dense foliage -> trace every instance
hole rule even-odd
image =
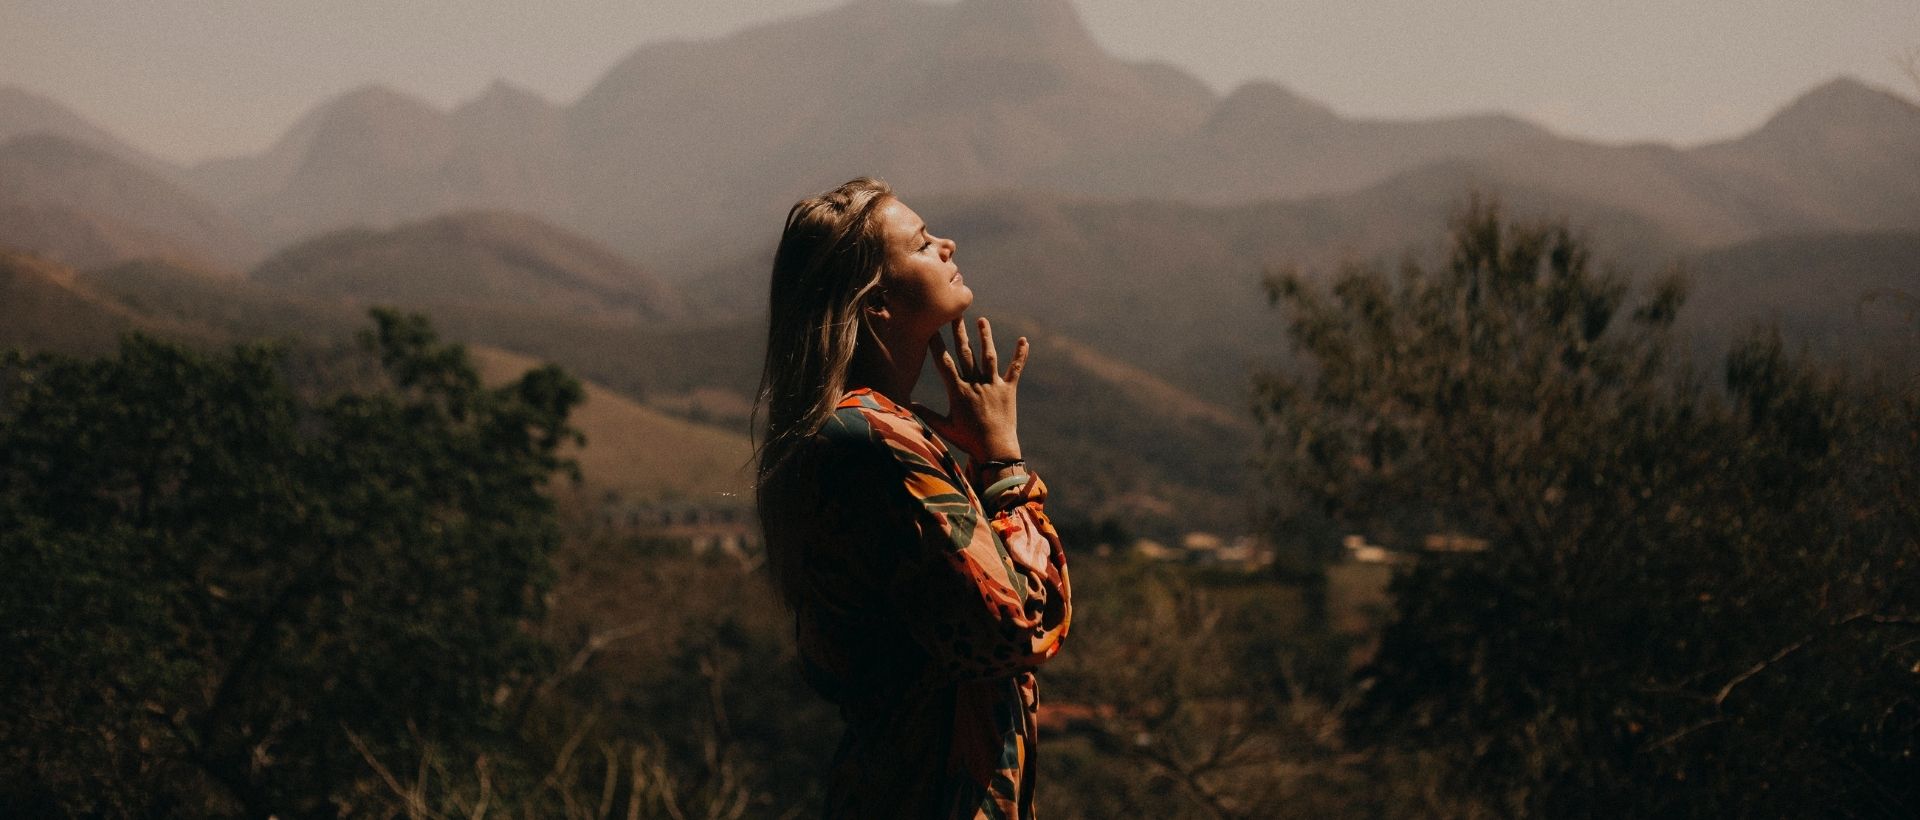
[[[500,389],[483,389],[460,348],[438,344],[423,320],[379,311],[364,344],[378,362],[324,395],[306,396],[288,380],[288,351],[258,344],[209,355],[147,338],[129,336],[114,358],[12,357],[0,376],[0,655],[8,658],[0,689],[0,803],[26,815],[76,814],[169,816],[333,814],[348,785],[366,776],[367,759],[416,747],[425,738],[461,749],[483,746],[510,718],[503,697],[543,668],[548,654],[527,627],[540,617],[558,530],[542,486],[561,464],[555,450],[571,437],[565,417],[582,395],[577,383],[556,369],[539,369]]]
[[[1766,332],[1734,349],[1719,380],[1693,378],[1670,352],[1665,333],[1683,297],[1679,282],[1667,279],[1637,304],[1624,276],[1597,271],[1580,239],[1562,226],[1506,224],[1495,206],[1475,204],[1453,226],[1451,257],[1441,270],[1348,268],[1323,289],[1292,273],[1270,280],[1307,368],[1262,383],[1269,472],[1291,525],[1358,533],[1389,548],[1468,547],[1467,551],[1427,553],[1392,586],[1396,608],[1348,726],[1359,743],[1438,751],[1455,787],[1510,816],[1911,816],[1920,810],[1920,411],[1912,383],[1852,379],[1790,354]]]

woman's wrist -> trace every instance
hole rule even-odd
[[[1005,437],[997,437],[996,439],[984,442],[975,460],[980,463],[1001,462],[1016,462],[1022,459],[1022,448],[1017,438]]]
[[[1014,476],[1020,476],[1026,474],[1026,464],[1017,446],[1005,449],[997,449],[988,450],[979,457],[970,459],[969,470],[977,489],[981,489]]]

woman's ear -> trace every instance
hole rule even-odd
[[[890,313],[883,289],[876,287],[868,291],[862,300],[862,309],[869,320],[884,320],[890,318]]]

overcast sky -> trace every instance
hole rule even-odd
[[[1653,140],[1694,144],[1749,131],[1796,94],[1844,73],[1915,98],[1920,85],[1898,65],[1920,52],[1920,0],[1314,0],[1073,0],[1096,39],[1120,56],[1178,64],[1222,91],[1255,77],[1275,80],[1351,116],[1414,117],[1500,110],[1517,114],[1567,134],[1610,141]],[[449,107],[502,77],[566,104],[627,53],[651,40],[715,38],[737,28],[836,6],[842,0],[323,0],[0,0],[0,82],[54,97],[139,146],[177,162],[259,151],[317,102],[364,83],[382,83]]]

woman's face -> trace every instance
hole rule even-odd
[[[965,283],[953,258],[957,246],[952,240],[938,237],[929,233],[923,220],[911,209],[896,198],[888,198],[875,214],[880,221],[886,247],[886,262],[881,281],[882,297],[890,320],[927,325],[930,332],[961,317],[973,301],[973,293]]]

